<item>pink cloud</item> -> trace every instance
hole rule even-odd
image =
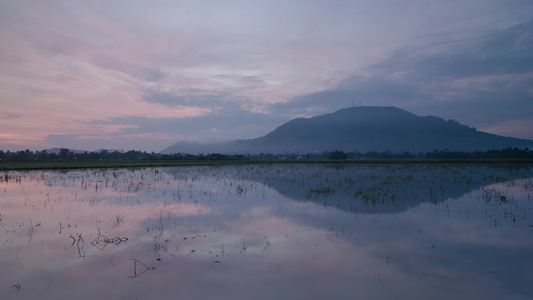
[[[506,136],[510,136],[518,138],[530,139],[533,140],[533,133],[531,129],[533,126],[533,120],[508,120],[510,121],[501,122],[495,126],[480,128],[479,130],[499,135]]]
[[[448,51],[449,45],[475,37],[480,32],[465,25],[476,24],[476,28],[495,27],[494,19],[523,22],[512,15],[517,11],[526,14],[523,6],[504,12],[495,5],[486,6],[496,13],[489,19],[474,6],[458,4],[451,11],[448,4],[434,6],[439,13],[422,19],[399,17],[398,11],[369,4],[354,6],[350,4],[305,6],[289,3],[281,5],[282,9],[271,14],[271,5],[260,1],[252,5],[213,4],[207,7],[191,3],[167,3],[163,6],[140,2],[134,3],[69,2],[31,3],[18,1],[4,4],[0,13],[0,64],[0,97],[2,111],[17,112],[20,117],[17,121],[0,120],[4,132],[34,139],[40,135],[44,145],[48,134],[64,134],[92,136],[109,131],[86,121],[143,116],[153,118],[190,118],[216,114],[229,103],[245,112],[268,113],[271,104],[292,101],[294,97],[337,87],[344,79],[354,75],[369,76],[373,73],[366,68],[386,58],[390,52],[403,47],[418,47],[435,51]],[[221,105],[187,103],[188,106],[169,106],[143,101],[143,92],[155,88],[201,90],[217,95],[232,95],[220,101]],[[495,88],[482,77],[469,79],[451,78],[451,86],[455,91],[474,87]],[[418,15],[419,11],[402,7],[398,10],[409,16]],[[391,80],[404,77],[399,70],[391,70]],[[453,90],[440,93],[448,98],[459,96]],[[460,8],[466,18],[459,20],[453,11]],[[508,78],[487,78],[493,80],[513,81],[512,75]],[[452,15],[455,22],[441,22]],[[376,15],[386,21],[375,23]],[[368,10],[375,14],[361,13]]]

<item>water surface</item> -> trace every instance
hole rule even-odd
[[[55,171],[9,172],[1,174],[0,188],[0,299],[273,299],[352,299],[356,298],[415,299],[533,299],[533,220],[531,215],[533,187],[533,170],[530,165],[433,164],[266,164],[262,165]]]

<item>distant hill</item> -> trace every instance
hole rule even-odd
[[[205,145],[180,142],[165,149],[161,153],[284,153],[289,152],[302,154],[338,150],[349,152],[356,151],[363,152],[376,151],[380,152],[384,151],[399,152],[408,151],[416,153],[448,149],[452,151],[483,151],[510,147],[527,148],[533,148],[533,140],[505,137],[478,131],[474,128],[463,125],[453,120],[445,120],[441,118],[432,116],[419,116],[395,107],[354,107],[339,110],[335,112],[310,118],[299,118],[291,120],[264,136],[252,139]]]

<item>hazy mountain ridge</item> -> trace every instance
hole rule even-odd
[[[454,120],[446,120],[433,116],[419,116],[395,107],[355,107],[342,109],[332,113],[309,118],[298,118],[289,121],[264,136],[253,139],[233,141],[209,145],[178,143],[165,149],[161,153],[261,153],[311,153],[337,150],[366,152],[371,151],[385,151],[398,152],[409,151],[414,153],[448,149],[452,151],[482,151],[512,147],[524,148],[533,146],[533,141],[529,140],[500,136],[478,131],[474,128],[461,124]]]

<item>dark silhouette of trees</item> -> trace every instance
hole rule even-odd
[[[342,151],[336,150],[332,152],[331,152],[328,157],[330,159],[334,159],[339,160],[346,159],[348,157],[347,154]]]
[[[69,149],[63,148],[62,147],[59,151],[59,158],[62,159],[67,159],[69,155]]]
[[[305,160],[322,159],[340,160],[347,159],[363,160],[366,159],[435,159],[439,160],[454,159],[533,159],[533,152],[527,148],[522,149],[509,147],[499,150],[495,150],[467,152],[444,150],[435,150],[431,152],[423,153],[412,153],[408,151],[400,153],[395,153],[388,151],[381,152],[373,151],[362,153],[357,151],[347,152],[336,150],[330,152],[301,154],[295,153],[284,153],[278,154],[264,153],[241,155],[243,154],[233,154],[233,155],[217,153],[201,154],[196,155],[185,153],[162,154],[158,153],[132,150],[125,152],[102,150],[98,152],[74,152],[64,148],[60,149],[57,153],[46,151],[48,150],[38,151],[22,150],[14,152],[0,150],[0,160],[5,161],[30,161],[77,160],[84,161],[107,160],[125,160],[129,161],[144,160],[162,160],[205,161],[238,160],[284,160],[289,159],[294,160],[307,159]]]

